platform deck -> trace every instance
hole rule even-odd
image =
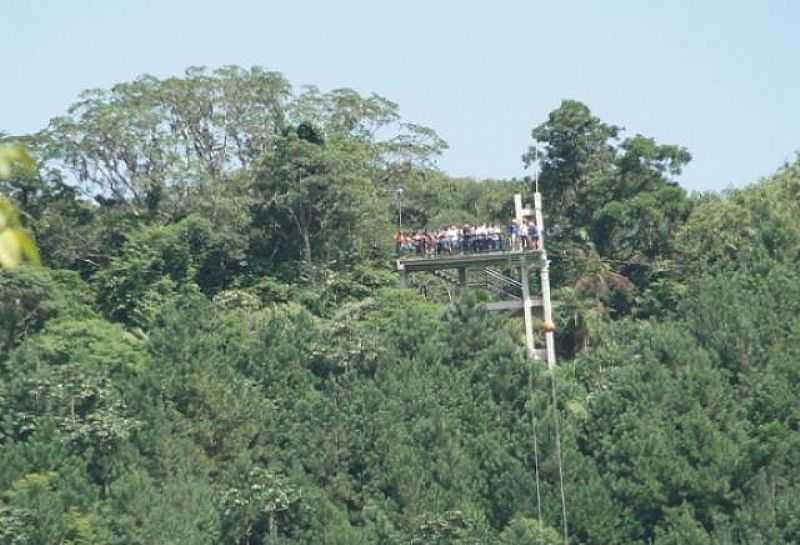
[[[542,252],[538,250],[529,250],[525,251],[511,251],[448,255],[432,257],[406,257],[397,259],[397,271],[407,273],[413,272],[476,267],[483,267],[495,265],[516,266],[523,264],[536,267],[542,263]]]

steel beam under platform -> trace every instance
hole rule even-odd
[[[518,310],[524,310],[524,303],[522,299],[518,300],[499,301],[482,304],[484,308],[489,311]],[[530,297],[530,307],[542,307],[543,303],[541,297]]]
[[[543,253],[537,250],[492,252],[472,254],[465,254],[430,257],[410,257],[397,259],[397,270],[402,273],[440,270],[445,269],[455,269],[471,267],[482,267],[494,265],[505,265],[511,267],[517,267],[524,264],[529,266],[538,267],[544,266]]]

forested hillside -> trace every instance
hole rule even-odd
[[[0,270],[0,545],[76,544],[521,545],[564,543],[564,527],[570,544],[744,545],[800,542],[800,159],[744,189],[690,196],[677,181],[690,156],[685,147],[657,142],[598,118],[581,102],[566,100],[519,145],[525,164],[539,160],[556,317],[559,365],[553,373],[526,360],[519,318],[484,313],[478,292],[455,300],[433,276],[401,290],[394,272],[392,235],[399,223],[416,230],[453,222],[508,221],[516,192],[530,196],[532,181],[455,179],[435,167],[446,144],[433,130],[404,119],[392,101],[343,89],[294,88],[281,74],[258,68],[223,67],[165,79],[149,77],[83,93],[69,110],[37,134],[16,136],[38,161],[37,169],[8,169],[0,187],[36,240],[43,265]]]

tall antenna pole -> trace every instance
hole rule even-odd
[[[394,190],[394,194],[398,208],[399,214],[399,227],[402,231],[402,200],[403,188],[398,188]]]

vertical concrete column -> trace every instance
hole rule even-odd
[[[543,311],[545,323],[552,322],[552,310],[550,294],[549,269],[549,261],[544,251],[542,255],[543,263],[541,270],[541,284]],[[546,357],[548,369],[552,369],[555,366],[556,360],[554,340],[554,333],[551,331],[545,331],[546,351]]]
[[[532,360],[537,358],[534,345],[533,327],[529,279],[529,266],[523,261],[520,267],[520,281],[522,285],[523,305],[523,309],[525,330],[528,358]]]
[[[543,308],[543,312],[545,323],[553,323],[550,291],[549,270],[549,262],[545,248],[544,239],[544,229],[542,209],[542,200],[540,192],[534,194],[534,206],[536,223],[539,230],[539,248],[542,252],[541,257],[543,261],[540,273]],[[551,369],[555,366],[556,360],[554,340],[554,333],[551,331],[545,331],[546,351],[546,357],[548,368]]]

